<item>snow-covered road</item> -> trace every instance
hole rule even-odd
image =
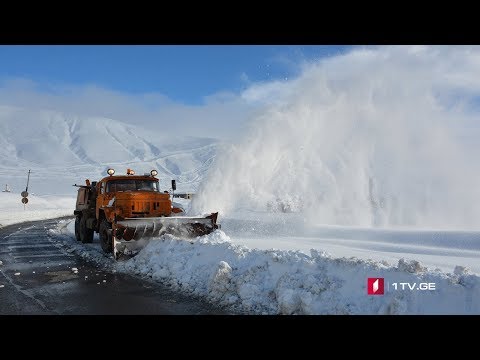
[[[183,296],[177,292],[172,292],[166,287],[125,274],[118,274],[107,262],[102,266],[74,255],[62,241],[49,235],[49,229],[58,227],[58,220],[44,220],[46,221],[29,222],[6,227],[0,229],[0,315],[23,315],[27,314],[44,315],[97,315],[113,314],[120,315],[185,314],[221,314],[221,311],[207,303]]]
[[[96,236],[93,244],[80,244],[75,241],[72,219],[60,220],[58,228],[51,233],[67,247],[87,260],[112,266],[119,272],[138,274],[171,286],[187,294],[196,295],[240,313],[279,314],[480,314],[480,232],[433,230],[368,229],[334,226],[307,226],[299,214],[272,214],[251,212],[221,219],[222,230],[191,241],[165,236],[153,241],[135,257],[127,261],[115,263],[111,256],[103,256]],[[71,214],[72,199],[56,198],[32,198],[32,202],[24,211],[17,195],[2,194],[4,201],[0,207],[0,223],[5,225],[33,219],[51,218]],[[385,278],[385,296],[371,296],[367,294],[367,278]],[[420,283],[435,283],[435,290],[423,291],[418,289]],[[398,283],[415,284],[415,290],[400,290]]]
[[[480,274],[480,231],[425,230],[411,229],[399,229],[365,228],[338,226],[314,225],[308,225],[300,214],[274,214],[244,211],[233,217],[222,219],[222,228],[234,244],[244,245],[250,248],[262,249],[297,250],[309,254],[311,249],[327,252],[334,257],[354,257],[365,260],[383,261],[395,266],[401,258],[419,261],[422,265],[432,269],[438,268],[445,272],[452,272],[457,265],[466,267],[476,274]]]
[[[462,258],[474,262],[476,245],[472,246],[470,258],[459,257],[460,249],[438,250],[450,240],[439,236],[440,247],[431,246],[423,247],[424,255],[433,261],[438,257],[439,262],[430,268],[416,259],[423,254],[419,250],[402,259],[402,253],[390,252],[394,247],[405,249],[405,245],[394,243],[395,234],[401,238],[401,232],[387,231],[378,239],[390,239],[392,248],[382,248],[381,241],[371,241],[350,239],[350,244],[358,242],[357,248],[349,248],[348,242],[342,241],[342,245],[335,245],[341,256],[322,251],[323,237],[289,236],[268,235],[264,232],[272,223],[267,223],[258,232],[261,236],[241,238],[240,234],[248,234],[244,221],[226,220],[223,230],[188,241],[169,236],[154,239],[136,256],[125,262],[113,263],[113,259],[102,256],[98,243],[85,246],[76,242],[73,235],[73,220],[61,220],[58,230],[52,232],[82,257],[99,262],[107,261],[119,271],[141,275],[171,286],[187,294],[196,295],[237,312],[257,314],[480,314],[480,278],[465,267]],[[383,278],[385,283],[385,294],[380,296],[367,295],[367,278]],[[421,284],[433,284],[434,290],[421,290]],[[345,239],[345,233],[353,229],[336,229]],[[356,252],[364,256],[355,258],[350,257]],[[374,244],[369,253],[367,246],[370,242]],[[463,239],[458,233],[451,239]],[[448,263],[459,265],[448,269]],[[281,231],[283,227],[277,224],[276,231]],[[467,244],[470,237],[466,236],[463,240]],[[410,232],[411,244],[415,236]],[[413,286],[411,290],[401,282]],[[451,259],[456,250],[457,257]],[[385,254],[390,254],[385,262]],[[361,231],[357,234],[368,235]],[[291,232],[295,227],[289,226]]]

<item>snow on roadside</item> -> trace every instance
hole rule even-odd
[[[251,313],[282,314],[457,314],[480,313],[480,303],[471,299],[480,299],[480,278],[458,268],[457,273],[451,274],[429,271],[416,262],[406,262],[401,259],[396,267],[389,267],[380,263],[354,259],[332,258],[327,254],[312,250],[310,256],[297,251],[257,250],[231,244],[229,237],[220,230],[191,242],[176,239],[165,235],[161,241],[152,241],[144,250],[124,264],[125,269],[168,283],[181,290],[203,296],[222,305],[230,305]],[[384,277],[386,282],[435,283],[437,291],[391,291],[382,296],[368,296],[366,288],[368,277]]]
[[[480,278],[464,268],[457,267],[453,273],[447,273],[422,267],[418,262],[401,260],[394,266],[366,260],[339,258],[333,258],[328,254],[314,250],[308,255],[298,251],[248,249],[244,246],[232,244],[229,237],[221,230],[192,240],[182,240],[169,235],[153,240],[136,256],[127,261],[114,263],[110,266],[118,271],[137,274],[171,286],[185,293],[203,297],[212,302],[243,313],[260,314],[480,314]],[[99,244],[90,244],[86,247],[74,241],[72,222],[63,222],[63,229],[55,232],[64,234],[64,240],[88,258],[111,263],[112,259],[100,255]],[[368,277],[383,277],[385,281],[385,295],[367,296],[367,281]],[[435,283],[436,291],[393,290],[394,283]]]
[[[24,206],[21,202],[22,196],[17,193],[8,193],[0,192],[0,227],[27,221],[32,221],[56,218],[64,216],[71,216],[75,207],[76,198],[74,196],[70,197],[62,196],[37,196],[30,194],[28,195],[29,202]]]

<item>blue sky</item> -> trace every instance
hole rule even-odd
[[[0,46],[0,80],[23,78],[32,81],[39,87],[73,85],[78,86],[91,85],[132,95],[150,93],[161,93],[176,102],[192,105],[201,104],[205,96],[225,91],[237,93],[253,82],[260,82],[288,78],[297,74],[303,62],[337,54],[345,50],[344,46],[275,46],[253,45],[244,46],[234,45],[195,45],[109,46],[105,45],[87,46],[72,45],[66,46],[28,46]]]
[[[368,96],[359,106],[361,111],[365,102],[374,99],[383,106],[389,105],[389,114],[410,106],[418,100],[409,96],[417,91],[419,99],[452,112],[465,111],[478,113],[479,88],[480,47],[476,46],[275,46],[251,45],[111,46],[106,45],[88,46],[0,46],[0,107],[15,107],[33,112],[48,111],[65,117],[104,118],[149,128],[158,128],[184,134],[221,138],[228,136],[235,137],[263,111],[288,99],[294,100],[308,93],[317,101],[328,94],[341,100],[344,92],[353,92],[359,96]],[[358,110],[350,102],[347,109],[353,112]],[[373,76],[378,76],[378,81],[372,81]],[[317,61],[329,57],[328,61]]]

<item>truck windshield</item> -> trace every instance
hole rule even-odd
[[[158,181],[129,179],[127,180],[111,180],[107,182],[107,186],[106,190],[107,192],[128,191],[152,191],[159,192],[158,185]]]

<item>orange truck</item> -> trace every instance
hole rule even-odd
[[[74,211],[75,219],[75,238],[83,243],[91,243],[95,232],[99,234],[101,246],[104,252],[113,253],[115,260],[124,255],[133,255],[146,245],[150,238],[168,234],[189,238],[208,234],[220,227],[216,223],[219,212],[197,217],[185,216],[183,209],[173,205],[168,191],[161,192],[156,170],[152,170],[149,174],[136,175],[132,169],[127,169],[126,175],[115,175],[114,169],[107,169],[108,176],[97,182],[91,182],[87,179],[85,185],[73,185],[78,187],[76,207]],[[175,180],[172,180],[172,194],[176,187]]]

